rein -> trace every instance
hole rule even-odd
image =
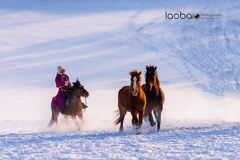
[[[87,101],[85,96],[85,103],[87,106]]]

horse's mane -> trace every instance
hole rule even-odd
[[[156,78],[156,82],[159,87],[160,85],[160,81],[158,77],[157,69],[158,68],[153,65],[149,65],[151,66],[146,66],[146,71],[147,69],[145,76],[145,78],[149,77],[148,78],[155,76]]]
[[[142,80],[142,77],[140,76],[141,74],[141,70],[139,73],[137,69],[132,70],[129,74],[133,77],[135,76],[139,78],[139,82],[143,81]]]
[[[73,86],[68,89],[69,97],[71,97],[75,89],[76,89],[82,86],[79,80],[77,78],[76,82],[73,82]]]
[[[71,88],[76,88],[81,86],[81,84],[79,80],[77,78],[76,82],[73,83],[73,87]]]
[[[132,76],[134,76],[138,75],[138,70],[137,69],[133,69],[129,74]]]

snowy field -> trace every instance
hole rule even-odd
[[[26,0],[0,0],[0,99],[0,159],[232,159],[240,159],[240,60],[240,16],[240,3],[234,0],[226,1],[181,1],[134,0],[130,1],[92,0],[88,1],[80,0],[54,0],[48,1]],[[166,98],[162,115],[162,129],[158,134],[155,127],[150,127],[148,122],[144,122],[141,135],[135,135],[132,129],[130,113],[128,113],[124,122],[124,133],[118,133],[119,126],[114,126],[117,107],[117,92],[121,87],[130,83],[128,72],[135,68],[144,73],[146,65],[153,65],[157,66],[158,73]],[[51,117],[50,102],[57,92],[54,81],[57,65],[62,65],[66,68],[72,82],[79,78],[81,82],[90,93],[87,103],[89,107],[83,114],[85,122],[81,124],[81,132],[78,131],[71,120],[65,121],[60,114],[59,119],[59,125],[51,128],[46,127]],[[172,14],[178,13],[191,14],[200,13],[200,19],[166,19],[166,12]],[[222,16],[206,18],[203,14],[214,14]]]

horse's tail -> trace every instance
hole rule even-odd
[[[118,110],[115,111],[116,117],[119,116],[117,120],[114,122],[115,124],[116,125],[120,123],[120,111]]]
[[[54,105],[53,102],[54,104],[54,96],[52,99],[51,106],[52,116],[50,121],[48,125],[47,126],[47,127],[51,127],[54,123],[55,122],[54,117],[54,107],[53,109]]]

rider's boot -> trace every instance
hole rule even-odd
[[[85,109],[89,107],[83,103],[82,104],[82,109]]]

